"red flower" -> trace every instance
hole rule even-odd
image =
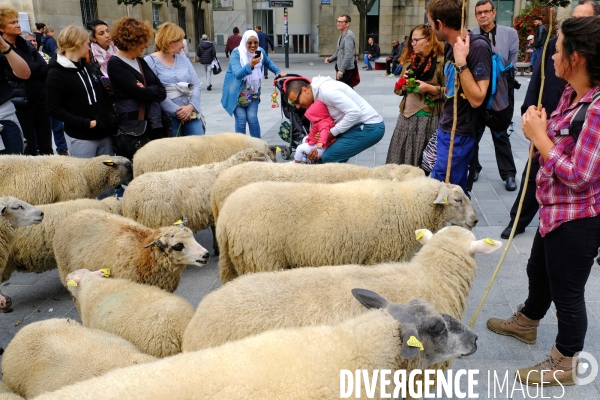
[[[395,87],[395,91],[399,91],[406,83],[406,78],[402,77],[396,82]]]

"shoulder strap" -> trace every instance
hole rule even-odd
[[[140,102],[140,107],[138,115],[138,120],[144,120],[145,108],[145,102]],[[145,88],[146,87],[146,83],[144,71],[141,63],[139,59],[136,56],[136,60],[140,69],[140,72],[143,78],[143,82]]]
[[[586,119],[588,109],[600,99],[600,92],[597,92],[590,103],[585,103],[580,106],[575,113],[574,117],[570,120],[569,133],[576,143],[580,134]]]

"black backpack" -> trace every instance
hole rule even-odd
[[[586,103],[581,105],[576,111],[574,116],[570,122],[569,131],[569,136],[570,134],[576,143],[580,134],[584,124],[587,116],[587,112],[590,106],[600,99],[600,92],[597,92],[590,103]]]

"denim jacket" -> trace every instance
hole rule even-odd
[[[244,83],[243,78],[253,73],[250,64],[246,64],[242,69],[240,61],[240,55],[237,48],[232,51],[227,72],[226,73],[224,80],[221,103],[225,110],[231,115],[232,115],[238,103],[238,99]],[[278,74],[280,70],[268,57],[266,52],[262,48],[258,48],[262,53],[262,66],[268,68],[271,72]]]

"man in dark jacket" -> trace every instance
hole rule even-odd
[[[263,32],[262,33],[261,26],[256,25],[258,26],[255,26],[255,31],[257,32],[258,36],[259,43],[259,47],[266,51],[268,51],[268,46],[272,47],[271,48],[271,54],[274,54],[274,44],[272,40],[269,36],[269,35]],[[264,76],[266,80],[268,77],[268,69],[264,67]]]
[[[211,78],[212,74],[212,70],[211,66],[213,61],[216,57],[216,50],[214,44],[210,42],[208,36],[203,33],[201,42],[198,46],[197,51],[197,56],[205,71],[206,77],[207,90],[212,90]]]
[[[386,58],[386,74],[383,76],[393,76],[393,73],[397,67],[399,62],[399,58],[401,54],[401,48],[400,44],[397,40],[393,40],[392,45],[392,51],[390,56]]]
[[[546,39],[547,34],[547,30],[542,21],[538,16],[534,21],[534,25],[536,26],[536,29],[534,37],[534,50],[531,56],[531,65],[535,66],[537,60],[541,55]]]
[[[368,38],[368,43],[364,58],[364,64],[363,69],[372,70],[374,69],[371,66],[370,62],[377,60],[380,56],[380,50],[379,45],[375,43],[372,37]]]
[[[18,55],[25,60],[31,71],[31,77],[26,80],[20,79],[9,69],[5,71],[6,77],[14,92],[13,103],[17,111],[17,116],[23,131],[24,136],[28,143],[24,153],[28,155],[53,155],[50,120],[46,105],[46,78],[48,70],[47,63],[34,46],[20,36],[22,32],[18,19],[18,13],[5,19],[4,26],[0,26],[3,38]]]

